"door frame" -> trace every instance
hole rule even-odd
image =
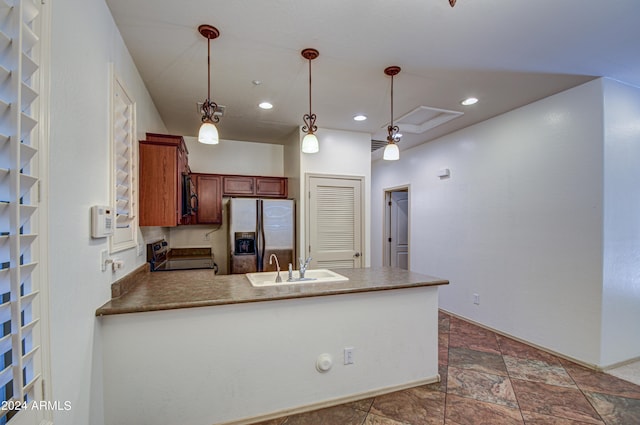
[[[366,178],[362,175],[334,174],[310,173],[305,173],[304,193],[301,197],[304,201],[304,242],[299,252],[304,254],[305,259],[309,257],[309,250],[311,227],[309,200],[311,187],[311,179],[316,178],[336,179],[345,180],[355,180],[360,182],[360,231],[361,235],[360,240],[361,247],[360,251],[361,267],[366,267],[366,248],[367,244],[365,231],[366,227],[366,220],[365,202],[366,198],[365,189],[365,184]]]
[[[411,212],[411,195],[410,184],[405,185],[383,188],[383,221],[382,256],[382,266],[389,267],[391,263],[391,248],[389,240],[391,233],[391,229],[392,225],[391,220],[391,214],[390,203],[392,192],[407,192],[408,204],[407,218],[408,236],[408,244],[407,253],[408,257],[407,261],[409,271],[411,268]]]

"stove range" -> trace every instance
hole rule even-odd
[[[212,256],[202,257],[204,256],[182,256],[172,257],[169,255],[170,249],[166,240],[162,239],[147,245],[147,260],[150,264],[151,272],[160,271],[185,270],[200,269],[215,269],[216,265]]]

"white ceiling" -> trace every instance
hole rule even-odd
[[[368,132],[376,139],[383,139],[390,116],[390,78],[382,72],[389,65],[399,65],[403,70],[394,79],[394,113],[396,119],[421,106],[464,112],[461,116],[417,136],[404,132],[401,150],[484,120],[603,75],[640,87],[640,24],[640,0],[459,0],[453,9],[447,0],[173,0],[107,0],[119,30],[170,133],[195,137],[200,121],[196,104],[207,97],[207,40],[196,31],[199,24],[210,24],[220,29],[221,37],[211,42],[212,100],[227,107],[218,127],[222,139],[281,143],[302,123],[302,117],[308,110],[308,62],[299,55],[302,48],[317,48],[321,54],[312,63],[313,110],[319,127]],[[479,104],[463,108],[458,102],[469,96],[479,97]],[[271,111],[259,110],[256,105],[266,99],[275,105]],[[360,112],[368,115],[368,121],[356,122],[351,118]]]

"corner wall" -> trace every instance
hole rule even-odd
[[[604,259],[603,282],[603,307],[602,324],[603,332],[601,362],[605,366],[640,357],[640,329],[637,325],[640,321],[640,192],[639,188],[640,176],[640,88],[630,86],[611,80],[603,80],[605,113],[604,154]]]
[[[107,239],[90,239],[90,205],[109,203],[110,163],[109,119],[111,64],[136,101],[138,136],[147,131],[162,132],[166,130],[111,17],[110,11],[103,0],[74,1],[57,0],[52,3],[50,122],[49,211],[49,266],[52,382],[46,383],[52,388],[53,400],[71,402],[71,411],[54,411],[54,423],[61,425],[104,424],[101,328],[96,323],[95,310],[110,298],[110,284],[145,262],[144,256],[138,256],[135,248],[117,253],[126,266],[117,273],[100,271],[100,251],[108,248]]]
[[[451,284],[439,291],[440,307],[490,327],[592,365],[601,365],[600,351],[602,306],[603,228],[603,129],[602,82],[596,80],[403,152],[398,162],[376,161],[373,165],[372,201],[372,266],[382,265],[383,189],[410,184],[410,262],[412,270],[449,279]],[[450,168],[452,177],[439,180],[437,173],[440,168]],[[473,294],[480,294],[480,305],[473,305]]]
[[[310,173],[337,175],[360,176],[364,177],[364,185],[363,189],[364,199],[363,209],[365,217],[363,240],[364,267],[369,267],[371,263],[371,161],[370,147],[371,135],[367,133],[345,131],[326,129],[319,129],[316,133],[319,140],[320,149],[318,153],[312,154],[301,153],[301,132],[298,136],[297,151],[300,158],[299,183],[300,193],[305,194],[308,190],[305,186],[305,176]],[[304,256],[306,243],[305,238],[306,212],[306,196],[301,196],[299,202],[299,233],[298,237],[300,250],[298,252],[298,256]]]

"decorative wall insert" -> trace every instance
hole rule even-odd
[[[39,232],[40,215],[39,206],[39,181],[40,165],[39,151],[44,141],[38,124],[43,113],[40,97],[44,80],[39,67],[41,56],[42,3],[32,0],[0,0],[0,397],[7,408],[0,410],[0,424],[13,423],[41,423],[45,413],[15,409],[43,399],[41,333],[43,325],[40,316],[42,274],[39,262],[40,243]]]
[[[135,102],[117,76],[113,75],[112,111],[112,204],[116,212],[116,226],[113,234],[110,238],[110,252],[116,252],[137,246],[137,221],[136,217],[137,181],[137,161],[135,137],[136,131],[136,106]]]

